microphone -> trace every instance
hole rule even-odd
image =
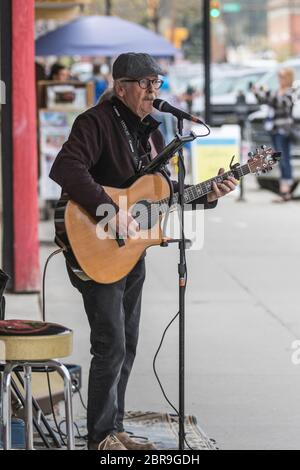
[[[199,124],[206,125],[199,118],[188,113],[173,106],[166,101],[161,99],[155,99],[153,102],[153,107],[161,112],[171,113],[172,114],[179,119],[185,119],[193,122]]]

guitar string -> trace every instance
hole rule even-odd
[[[228,172],[218,176],[199,184],[190,187],[185,190],[184,196],[189,196],[187,201],[191,202],[196,199],[207,194],[212,191],[212,182],[215,181],[221,183],[229,176],[233,176],[233,171],[228,171]],[[166,198],[152,203],[147,207],[139,212],[138,220],[142,225],[152,219],[152,208],[154,208],[156,212],[154,215],[156,219],[160,215],[166,213],[169,208],[168,202],[168,198]],[[236,170],[240,170],[240,177],[244,176],[244,172],[242,166]],[[177,201],[173,201],[172,208],[176,205]],[[158,209],[163,206],[163,211]],[[204,186],[204,191],[200,188]],[[198,189],[201,189],[201,192],[198,192]],[[165,206],[167,208],[165,211]]]
[[[189,195],[188,201],[190,202],[208,194],[208,193],[212,191],[212,183],[215,181],[221,183],[229,176],[234,176],[233,171],[228,171],[222,175],[218,175],[218,176],[197,185],[192,186],[185,189],[184,196]],[[168,198],[166,198],[161,200],[151,203],[149,209],[149,206],[144,208],[146,209],[140,211],[138,218],[139,223],[143,225],[145,223],[152,219],[152,206],[156,212],[154,215],[156,219],[160,215],[166,213],[169,208],[168,202]],[[240,173],[238,178],[245,176],[244,169],[249,171],[248,165],[238,167],[240,168],[235,169]],[[167,210],[160,211],[159,209],[162,205],[165,210],[165,206],[167,206]],[[173,202],[172,207],[176,205],[177,201]],[[204,186],[204,191],[200,188]],[[201,192],[198,192],[198,189],[201,189]]]
[[[214,181],[218,183],[223,183],[225,179],[229,176],[234,176],[234,171],[238,173],[238,178],[241,178],[250,173],[253,173],[250,168],[249,164],[240,165],[240,166],[221,175],[219,175],[206,181],[190,187],[185,189],[184,196],[188,196],[188,202],[191,202],[202,196],[204,196],[212,192],[212,184]],[[139,211],[137,218],[140,224],[147,224],[147,228],[142,230],[150,230],[153,226],[149,227],[149,223],[152,219],[152,214],[153,206],[155,209],[155,221],[161,215],[165,214],[169,209],[169,197],[161,200],[150,203],[150,206],[145,207],[144,210]],[[176,193],[175,198],[177,201],[173,202],[171,209],[176,206],[178,200],[178,193]],[[201,189],[204,188],[204,191]]]
[[[212,191],[212,184],[215,180],[215,182],[221,183],[229,176],[234,176],[234,171],[238,172],[238,178],[241,178],[250,173],[255,172],[250,168],[249,163],[240,166],[221,175],[215,177],[186,189],[184,194],[190,194],[189,203],[196,199],[207,194]],[[149,221],[149,216],[151,221],[151,209],[149,214],[149,207],[147,207],[142,211],[141,211],[138,219],[141,223],[145,223]],[[169,207],[168,204],[169,199],[167,198],[150,204],[150,209],[153,205],[156,208],[163,205],[167,206],[167,210],[161,213],[166,213]],[[201,190],[201,193],[197,193],[198,189],[195,188],[201,189],[202,187],[206,188],[204,192]],[[161,215],[159,209],[155,217]],[[173,203],[172,207],[176,205],[177,200],[174,205]],[[265,156],[262,160],[265,161]],[[194,191],[196,191],[196,195],[195,196]],[[141,218],[141,214],[143,214]]]

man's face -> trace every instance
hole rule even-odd
[[[143,119],[153,111],[153,100],[157,98],[159,90],[155,90],[152,83],[145,89],[141,88],[138,82],[121,82],[119,89],[119,96],[128,107],[137,115],[142,119]],[[146,79],[153,80],[158,79],[158,76],[152,75],[153,76],[142,77]]]

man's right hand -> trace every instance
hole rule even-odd
[[[120,237],[125,238],[132,238],[136,237],[136,234],[139,230],[139,225],[131,215],[131,214],[124,210],[120,208],[117,214],[109,221],[109,225],[113,231],[117,233]]]

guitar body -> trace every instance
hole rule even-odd
[[[70,246],[80,267],[90,278],[97,282],[106,284],[115,282],[121,279],[129,273],[137,263],[142,255],[149,246],[162,244],[162,233],[160,225],[161,217],[159,216],[152,227],[141,230],[137,239],[126,238],[124,246],[119,246],[116,239],[99,237],[100,225],[82,208],[76,202],[69,200],[64,211],[64,224]],[[103,186],[105,191],[118,206],[120,205],[120,196],[127,197],[127,210],[141,201],[155,202],[169,197],[170,193],[169,185],[164,177],[159,174],[141,176],[131,187],[124,189],[120,189]]]

